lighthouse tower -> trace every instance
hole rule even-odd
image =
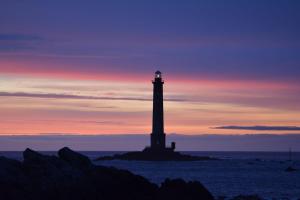
[[[144,151],[158,152],[173,151],[174,151],[175,147],[175,142],[172,142],[171,147],[166,147],[166,135],[164,132],[164,118],[163,97],[163,86],[164,82],[162,79],[162,74],[159,70],[155,72],[154,80],[152,81],[153,85],[153,107],[152,126],[151,141],[151,145],[150,147],[146,147]]]
[[[155,74],[154,80],[152,81],[153,85],[153,111],[151,141],[151,148],[154,149],[165,149],[165,137],[164,128],[164,124],[163,97],[163,85],[164,83],[162,79],[162,75],[160,71],[156,71]]]
[[[150,146],[146,146],[142,151],[138,151],[128,152],[123,154],[119,154],[109,157],[107,156],[98,158],[97,160],[104,160],[109,159],[107,160],[115,159],[128,160],[163,161],[187,161],[206,160],[210,160],[210,157],[201,157],[181,154],[180,152],[175,152],[175,142],[171,142],[171,146],[167,147],[166,144],[166,135],[164,131],[164,117],[163,94],[163,88],[164,82],[162,78],[162,74],[160,71],[156,71],[154,76],[154,80],[152,81],[153,85],[153,105],[152,132],[150,136],[151,140]]]

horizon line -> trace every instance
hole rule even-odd
[[[149,136],[149,133],[115,133],[111,134],[107,133],[101,134],[92,134],[72,133],[27,133],[23,133],[21,134],[0,134],[0,137],[5,136],[141,136],[145,135]],[[222,134],[212,133],[192,134],[176,133],[165,133],[168,135],[188,136],[235,136],[240,136],[267,135],[285,136],[294,135],[300,135],[300,131],[299,133],[244,133],[238,134],[240,133],[234,134],[230,134],[226,133]]]

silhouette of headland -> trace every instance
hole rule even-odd
[[[164,200],[168,199],[179,200],[195,200],[199,199],[212,200],[214,199],[210,192],[199,182],[195,181],[191,181],[187,182],[181,179],[167,179],[159,186],[150,182],[144,177],[134,174],[126,170],[121,170],[111,167],[98,166],[93,164],[88,157],[75,152],[68,148],[64,147],[58,151],[58,156],[43,155],[30,149],[26,149],[23,153],[23,161],[19,161],[0,156],[0,199],[7,200],[66,200],[70,199],[75,200],[113,200],[117,199],[128,200]]]
[[[160,71],[156,71],[154,76],[154,80],[152,81],[153,85],[153,103],[152,128],[152,132],[150,136],[150,146],[145,148],[143,151],[130,152],[123,154],[117,154],[113,156],[106,156],[95,159],[98,160],[111,160],[115,159],[124,160],[143,160],[148,161],[146,160],[153,161],[188,161],[207,160],[211,160],[215,158],[194,156],[188,155],[184,155],[178,152],[175,152],[176,145],[175,142],[172,142],[170,147],[166,147],[166,135],[164,131],[164,119],[163,96],[163,86],[164,82],[162,78],[162,74]]]

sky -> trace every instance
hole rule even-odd
[[[8,0],[0,0],[0,135],[73,134],[89,135],[102,134],[143,134],[151,132],[152,107],[152,81],[155,70],[160,70],[165,81],[164,88],[165,132],[189,135],[210,134],[296,134],[300,132],[300,0],[186,0],[118,1],[114,0],[104,1],[30,0],[26,1]]]

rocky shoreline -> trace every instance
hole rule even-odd
[[[164,200],[168,199],[177,200],[214,200],[213,196],[199,181],[191,181],[187,182],[181,179],[167,179],[159,185],[153,184],[143,177],[132,173],[126,170],[122,170],[111,167],[98,166],[93,164],[88,157],[84,156],[66,147],[59,150],[56,156],[43,155],[30,149],[26,149],[23,153],[23,161],[19,161],[0,156],[0,199],[9,200],[65,200],[69,199],[76,200],[111,200],[115,199],[134,200]],[[235,200],[260,200],[259,196],[238,196],[231,199]],[[220,197],[219,199],[230,199]]]
[[[199,182],[186,182],[180,179],[171,180],[167,179],[159,186],[150,182],[142,176],[135,175],[127,170],[121,170],[114,168],[93,165],[89,158],[66,147],[58,151],[58,156],[53,156],[43,155],[27,148],[23,153],[23,161],[12,160],[4,157],[0,157],[0,199],[11,200],[64,200],[68,199],[77,200],[98,200],[123,199],[133,200],[144,199],[142,200],[183,199],[189,200],[198,199],[212,200],[214,199],[210,192]]]

